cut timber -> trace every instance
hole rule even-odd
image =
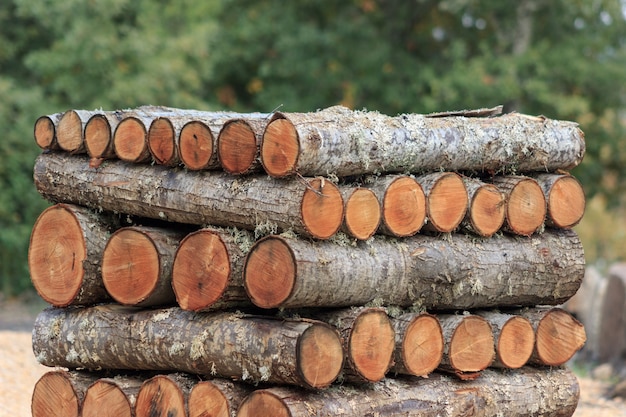
[[[521,316],[513,315],[491,311],[486,311],[476,313],[487,320],[492,327],[496,351],[496,359],[493,365],[500,367],[514,369],[520,368],[526,364],[532,355],[535,343],[535,332],[533,327],[529,320]]]
[[[88,158],[56,152],[41,153],[36,161],[34,173],[35,183],[41,194],[53,201],[73,202],[85,206],[134,215],[180,223],[203,225],[232,226],[248,229],[256,229],[260,235],[275,231],[292,230],[306,236],[327,240],[340,229],[343,217],[343,200],[337,186],[324,179],[307,179],[300,181],[273,180],[264,175],[241,177],[213,171],[192,172],[160,166],[132,164],[114,160],[108,161],[97,169],[90,168]]]
[[[412,306],[437,309],[463,309],[515,305],[560,304],[573,295],[580,286],[584,273],[584,253],[579,239],[574,231],[565,229],[550,229],[542,234],[526,239],[510,235],[502,235],[484,239],[462,234],[452,234],[443,239],[433,236],[417,235],[399,240],[380,237],[353,245],[343,245],[328,241],[313,242],[281,236],[269,236],[256,242],[247,256],[244,271],[244,286],[253,303],[262,308],[291,307],[333,307],[363,305],[376,300],[381,305]]]
[[[417,180],[421,185],[426,196],[426,215],[428,219],[425,228],[433,231],[446,233],[454,231],[460,224],[464,218],[468,209],[468,194],[462,179],[458,174],[450,172],[436,172],[417,177]]]
[[[536,180],[528,177],[520,176],[502,176],[493,178],[493,183],[506,195],[506,230],[512,233],[524,236],[529,236],[537,231],[543,226],[546,216],[546,201],[543,191]]]
[[[143,106],[138,108],[124,111],[124,117],[118,124],[114,131],[113,139],[114,149],[118,158],[124,161],[137,163],[151,161],[151,156],[147,141],[147,135],[151,124],[156,118],[170,116],[175,110],[171,108],[154,106]]]
[[[377,196],[381,206],[381,217],[380,232],[389,235],[397,237],[402,237],[411,236],[417,233],[423,226],[426,218],[426,198],[421,185],[412,177],[400,175],[391,175],[377,178],[370,187]]]
[[[89,385],[94,382],[98,377],[94,374],[74,371],[70,372],[63,370],[54,370],[46,373],[38,380],[34,387],[31,404],[32,417],[80,417],[83,401]]]
[[[515,313],[527,318],[532,324],[535,331],[535,346],[533,354],[530,360],[531,363],[549,366],[558,366],[562,365],[572,358],[575,353],[582,348],[586,341],[586,334],[584,326],[570,314],[561,308],[540,308],[538,309],[523,309]]]
[[[171,304],[175,303],[175,297],[171,284],[174,255],[183,234],[177,231],[161,228],[132,226],[119,229],[112,235],[107,243],[102,256],[102,278],[106,289],[110,296],[118,302],[125,305],[150,306]]]
[[[182,240],[176,252],[173,264],[172,275],[172,286],[179,306],[185,310],[199,311],[220,309],[226,307],[235,307],[251,304],[243,287],[243,266],[246,253],[254,241],[253,235],[243,230],[233,229],[222,229],[214,227],[207,227],[191,233]]]
[[[137,396],[135,410],[136,417],[160,417],[187,416],[187,398],[191,389],[195,382],[193,379],[182,374],[175,374],[171,375],[157,375],[145,381],[141,386]]]
[[[379,202],[375,193],[369,189],[360,187],[341,188],[342,196],[344,200],[344,219],[342,227],[342,231],[355,238],[361,240],[366,240],[373,236],[378,228],[381,220],[381,208]]]
[[[143,378],[137,377],[117,376],[113,378],[104,377],[99,379],[89,386],[84,399],[81,417],[135,417],[134,409],[136,400],[140,387],[143,382]]]
[[[384,309],[369,307],[356,307],[347,309],[333,310],[327,310],[314,315],[314,317],[326,322],[339,330],[346,355],[344,362],[344,378],[353,382],[374,382],[383,379],[391,366],[395,344],[395,331],[389,318]]]
[[[123,118],[124,111],[111,111],[94,114],[87,122],[85,129],[85,135],[84,140],[87,153],[92,159],[92,165],[98,165],[105,159],[115,158],[115,152],[113,144],[113,133],[119,123]]]
[[[243,401],[245,397],[251,393],[252,389],[251,387],[223,379],[213,379],[197,382],[192,388],[188,398],[188,417],[231,417],[235,415],[235,412]]]
[[[326,387],[336,379],[342,369],[343,351],[337,330],[321,322],[310,320],[285,320],[227,312],[211,313],[195,313],[176,308],[147,310],[115,305],[102,305],[82,309],[78,308],[46,309],[37,316],[33,332],[33,351],[38,361],[48,366],[94,369],[124,369],[186,372],[242,380],[252,383],[264,382],[297,385],[314,388]]]
[[[585,150],[584,136],[576,123],[512,113],[496,117],[432,117],[416,114],[406,114],[391,118],[376,112],[352,111],[340,105],[312,113],[275,113],[263,136],[260,155],[263,167],[270,176],[282,177],[299,173],[306,176],[335,174],[339,177],[380,172],[474,171],[482,172],[512,172],[569,170],[581,163]]]
[[[39,295],[47,302],[58,307],[73,305],[98,303],[109,299],[104,286],[100,270],[102,253],[109,237],[112,222],[105,220],[104,216],[95,214],[86,208],[67,204],[58,204],[46,209],[38,218],[33,227],[30,239],[28,258],[29,269],[32,282]]]
[[[220,132],[217,141],[217,152],[222,168],[227,172],[233,174],[244,174],[256,171],[260,168],[259,155],[260,144],[263,132],[266,126],[269,115],[263,115],[263,118],[255,119],[251,118],[241,119],[236,119],[226,122]]]
[[[426,377],[440,365],[442,358],[444,346],[444,340],[441,325],[436,317],[427,313],[405,313],[397,317],[392,318],[392,322],[396,336],[396,346],[394,352],[394,364],[390,371],[396,373]]]
[[[84,140],[85,136],[85,127],[89,119],[95,114],[102,113],[97,111],[75,110],[69,110],[63,114],[57,126],[57,141],[60,149],[74,154],[85,153],[86,149]]]
[[[482,182],[474,178],[466,177],[462,178],[468,193],[469,205],[463,224],[466,228],[479,235],[485,237],[493,236],[503,225],[505,218],[506,203],[505,196],[495,185]]]
[[[54,114],[41,116],[36,121],[34,127],[34,138],[36,143],[41,149],[48,150],[60,149],[57,140],[57,127],[63,113],[56,113]]]
[[[459,381],[452,376],[433,374],[427,379],[405,378],[387,378],[375,384],[357,388],[348,384],[335,386],[323,391],[312,392],[286,387],[274,387],[255,391],[247,398],[238,410],[237,417],[303,417],[307,416],[328,417],[370,416],[401,417],[474,416],[541,417],[571,417],[578,404],[580,389],[575,375],[567,369],[541,369],[525,368],[511,373],[488,369],[476,381]]]
[[[488,321],[478,315],[451,315],[443,314],[437,316],[441,325],[444,337],[444,349],[440,369],[453,372],[460,378],[464,380],[471,380],[477,378],[481,372],[491,365],[495,357],[494,340],[491,326]]]
[[[214,169],[219,168],[219,163],[216,150],[215,149],[216,135],[209,126],[202,122],[195,120],[184,125],[180,133],[178,141],[178,151],[181,161],[187,169],[191,170]]]
[[[549,226],[564,228],[570,228],[578,224],[584,214],[586,204],[584,191],[577,179],[570,175],[548,174],[538,174],[533,177],[539,184],[544,192],[547,203],[547,222]]]

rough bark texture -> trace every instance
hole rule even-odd
[[[44,115],[37,119],[34,125],[34,138],[36,143],[41,149],[48,150],[54,150],[59,149],[57,138],[57,127],[63,113],[54,113],[56,114]]]
[[[92,165],[100,164],[104,159],[115,158],[115,153],[113,142],[113,133],[124,116],[124,111],[108,111],[95,114],[89,119],[85,127],[85,145],[87,153],[92,159]]]
[[[491,326],[495,343],[496,358],[492,366],[514,369],[520,368],[526,364],[532,355],[535,342],[535,332],[533,327],[529,320],[523,317],[494,311],[483,311],[476,313],[488,321]]]
[[[508,232],[524,236],[528,236],[540,230],[544,223],[546,216],[546,202],[543,191],[537,182],[533,179],[529,177],[519,176],[502,176],[493,178],[493,183],[506,195],[505,228]]]
[[[261,167],[259,159],[259,152],[262,136],[270,116],[271,115],[258,113],[248,115],[244,118],[236,119],[229,121],[225,123],[219,134],[217,141],[217,152],[222,168],[227,172],[238,175],[259,171]]]
[[[239,229],[226,229],[214,227],[206,227],[187,235],[181,242],[177,250],[172,271],[172,286],[179,306],[184,310],[203,311],[222,309],[226,307],[237,307],[251,304],[243,287],[243,267],[245,256],[255,240],[252,233]]]
[[[38,361],[44,365],[92,369],[122,369],[172,371],[218,376],[254,383],[263,382],[289,384],[318,388],[327,386],[334,381],[341,371],[343,360],[342,346],[337,331],[324,323],[308,320],[283,320],[225,312],[206,314],[188,312],[178,308],[143,310],[115,305],[102,305],[83,309],[73,308],[56,309],[52,308],[42,311],[35,322],[33,334],[33,351]]]
[[[188,398],[188,417],[233,417],[246,396],[252,392],[252,387],[227,380],[214,378],[209,380],[197,382],[192,388]]]
[[[103,377],[91,384],[86,393],[82,407],[82,412],[81,417],[135,417],[135,404],[140,387],[143,382],[143,378],[136,376],[123,376],[119,375],[114,377]]]
[[[444,340],[441,326],[437,317],[427,313],[405,313],[397,317],[392,317],[392,322],[396,336],[396,346],[394,352],[394,364],[390,371],[394,373],[426,377],[440,365],[442,358],[444,346]]]
[[[353,245],[330,242],[311,242],[299,239],[276,236],[267,237],[257,242],[248,255],[244,269],[244,285],[253,302],[262,308],[322,306],[350,306],[368,304],[411,306],[436,309],[463,309],[515,305],[559,304],[571,297],[578,289],[584,275],[584,256],[582,246],[575,232],[568,230],[553,229],[542,234],[527,238],[505,235],[484,239],[458,234],[451,234],[444,239],[432,236],[418,235],[400,240],[387,239],[380,237]]]
[[[57,140],[59,147],[61,150],[75,154],[86,153],[85,142],[85,127],[88,121],[93,115],[101,113],[97,111],[75,110],[69,110],[63,114],[57,126]]]
[[[581,163],[585,150],[584,135],[575,123],[513,113],[495,117],[465,117],[461,116],[435,117],[413,114],[390,117],[374,112],[354,111],[338,106],[311,113],[276,113],[265,131],[261,148],[261,160],[268,174],[280,177],[298,172],[302,175],[329,175],[345,176],[376,172],[388,172],[469,171],[512,172],[569,170]]]
[[[465,217],[468,207],[468,194],[462,179],[458,174],[451,172],[434,172],[417,177],[416,179],[421,185],[426,196],[426,210],[427,222],[424,227],[427,230],[446,233],[454,231]]]
[[[207,171],[193,172],[159,166],[131,164],[120,161],[108,161],[96,169],[89,168],[88,158],[60,153],[42,153],[37,159],[34,171],[35,183],[41,194],[49,200],[71,202],[85,206],[174,222],[203,225],[232,226],[255,230],[260,235],[290,229],[307,236],[323,239],[331,237],[340,228],[343,217],[343,201],[336,185],[322,179],[308,179],[300,181],[284,181],[271,179],[266,176],[235,177],[225,173]]]
[[[342,231],[359,240],[366,240],[373,236],[379,227],[381,220],[381,207],[376,195],[372,190],[361,187],[342,187],[341,191],[344,202],[344,220],[342,226]]]
[[[379,229],[379,233],[397,237],[402,237],[411,236],[417,233],[423,226],[426,218],[426,197],[421,185],[412,177],[401,175],[387,175],[375,179],[372,184],[367,185],[376,195],[379,201],[381,208],[381,221]]]
[[[570,175],[558,174],[538,174],[533,177],[540,185],[544,193],[547,204],[547,217],[546,224],[553,227],[570,228],[578,224],[584,214],[586,202],[583,188],[576,178]]]
[[[355,416],[450,417],[465,416],[488,417],[496,416],[519,417],[570,417],[576,409],[580,393],[579,385],[575,375],[566,369],[541,369],[525,368],[512,372],[504,372],[488,369],[478,380],[461,382],[450,376],[434,374],[427,379],[403,378],[389,378],[367,387],[357,389],[349,385],[334,386],[324,391],[310,392],[282,387],[257,390],[246,399],[237,413],[237,417],[327,417]]]
[[[67,204],[58,204],[45,210],[35,222],[30,239],[28,258],[31,280],[39,295],[47,302],[58,307],[102,302],[110,299],[106,292],[101,276],[101,260],[104,248],[115,223],[103,215],[99,215],[83,207]]]
[[[484,237],[491,237],[501,228],[504,222],[506,205],[505,195],[494,185],[485,183],[477,179],[464,176],[463,181],[467,190],[469,203],[468,209],[464,219],[461,224],[462,228],[470,231]]]
[[[52,416],[65,417],[80,417],[82,405],[89,386],[98,378],[96,374],[92,374],[84,372],[59,370],[54,370],[46,373],[40,378],[34,386],[31,405],[32,417],[48,417]]]

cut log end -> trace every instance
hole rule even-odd
[[[63,114],[58,124],[57,131],[57,139],[59,147],[63,150],[69,152],[75,152],[82,148],[83,144],[83,129],[82,122],[78,114],[73,110],[69,110]]]
[[[172,277],[172,285],[178,303],[183,310],[199,311],[209,307],[219,300],[229,283],[231,271],[228,249],[222,240],[217,234],[207,230],[199,230],[189,235],[182,240],[174,258]]]
[[[166,118],[156,118],[151,124],[147,136],[148,148],[156,163],[164,165],[170,165],[175,163],[176,155],[175,133],[174,128],[170,120]]]
[[[441,326],[438,320],[433,316],[423,314],[416,317],[409,325],[406,330],[401,344],[402,348],[401,352],[403,363],[408,372],[416,376],[426,376],[435,370],[439,365],[441,361],[444,349],[444,340]]]
[[[584,215],[585,207],[585,197],[583,189],[581,185],[574,177],[568,176],[563,176],[556,181],[552,187],[548,199],[548,217],[556,227],[565,228],[570,228],[578,224]]]
[[[57,307],[64,307],[70,304],[76,297],[81,287],[84,276],[83,262],[87,256],[87,249],[84,235],[79,222],[74,213],[64,205],[60,204],[48,208],[39,216],[32,230],[28,255],[28,262],[32,282],[39,295],[46,301]]]
[[[564,310],[557,308],[549,310],[537,325],[535,346],[537,357],[542,364],[549,366],[559,366],[565,363],[572,358],[575,353],[582,348],[586,341],[586,333],[583,325],[570,314]]]
[[[296,279],[296,261],[290,246],[280,238],[274,236],[259,240],[251,249],[246,259],[244,270],[244,284],[247,293],[253,303],[262,308],[272,308],[279,307],[292,293]]]
[[[137,396],[135,410],[137,416],[156,417],[185,416],[186,413],[184,397],[183,393],[176,383],[168,377],[163,375],[158,375],[145,381],[142,385]]]
[[[268,175],[275,177],[284,177],[292,174],[295,172],[300,150],[299,138],[296,130],[292,123],[288,120],[283,118],[278,118],[268,124],[262,138],[260,154],[261,162]]]
[[[52,416],[79,417],[79,412],[81,399],[78,395],[69,378],[67,373],[63,371],[50,371],[42,376],[37,382],[34,387],[31,404],[32,417],[47,417]]]
[[[358,316],[353,325],[348,346],[348,355],[355,369],[360,376],[369,382],[373,382],[381,380],[392,365],[392,359],[395,346],[395,332],[391,322],[387,315],[384,311],[376,310],[367,310]]]
[[[496,233],[503,225],[505,218],[505,196],[499,191],[497,187],[491,184],[484,184],[476,191],[470,203],[469,212],[470,223],[473,230],[482,237],[489,237]]]
[[[218,157],[224,170],[232,174],[242,174],[251,170],[257,158],[258,150],[256,135],[248,123],[243,120],[233,120],[224,125],[218,137],[217,146]]]
[[[468,206],[468,200],[467,191],[461,178],[458,174],[449,172],[440,177],[433,186],[430,191],[427,200],[427,212],[428,220],[431,225],[436,231],[445,233],[454,231],[459,225],[465,216]]]
[[[544,194],[538,183],[532,179],[528,178],[520,181],[512,188],[508,197],[506,213],[506,217],[507,223],[512,232],[524,236],[529,236],[537,231],[543,225],[546,215],[546,203]]]
[[[130,117],[121,121],[116,128],[113,139],[115,152],[118,158],[127,162],[140,162],[145,160],[149,154],[149,151],[146,140],[147,133],[144,124],[134,117]]]
[[[344,225],[347,233],[359,240],[368,240],[377,230],[381,220],[381,207],[375,194],[370,190],[363,188],[356,188],[345,201],[345,212]]]
[[[258,390],[248,396],[241,405],[237,413],[237,417],[293,417],[287,405],[276,395],[268,391]]]
[[[42,149],[51,149],[55,146],[56,132],[55,126],[53,120],[48,116],[42,116],[37,119],[34,126],[34,138],[37,145]]]
[[[337,186],[326,180],[317,178],[307,181],[307,188],[301,200],[301,216],[303,225],[312,237],[320,239],[327,239],[334,235],[340,228],[343,221],[344,213],[344,208],[343,199]]]
[[[90,118],[85,127],[85,144],[87,152],[91,158],[101,158],[110,156],[109,154],[112,147],[112,138],[111,127],[105,116],[101,114],[96,114]]]
[[[478,372],[487,368],[493,361],[495,354],[493,333],[490,325],[485,319],[472,315],[464,318],[454,332],[450,341],[449,352],[448,352],[450,364],[455,371],[462,372]]]
[[[404,237],[413,235],[419,231],[424,224],[426,216],[426,198],[423,190],[420,184],[412,178],[408,177],[399,177],[390,184],[385,191],[382,206],[382,220],[390,234],[399,237]]]
[[[231,410],[227,399],[217,386],[209,381],[201,381],[194,385],[189,394],[188,403],[189,417],[230,417],[233,411]]]
[[[102,276],[104,285],[111,297],[121,304],[128,305],[137,305],[147,298],[153,291],[159,279],[160,259],[158,251],[150,237],[139,231],[131,229],[120,229],[112,235],[105,248],[102,259]]]
[[[306,329],[298,341],[297,366],[304,381],[307,385],[313,388],[324,388],[330,385],[340,374],[343,364],[343,349],[341,341],[337,331],[333,328],[324,324],[320,323],[311,325],[308,329]]]
[[[180,158],[187,169],[194,170],[200,170],[206,168],[210,162],[214,154],[213,135],[209,128],[203,123],[199,121],[191,121],[183,126],[180,133],[179,140],[179,148]]]
[[[535,337],[534,330],[529,320],[519,316],[515,316],[508,320],[503,326],[499,335],[496,350],[498,359],[503,366],[508,368],[515,369],[520,368],[527,363],[532,354],[535,342]]]
[[[129,399],[121,389],[114,383],[105,379],[100,379],[92,384],[86,392],[83,404],[81,417],[133,417],[134,413]]]

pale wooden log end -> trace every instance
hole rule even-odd
[[[155,162],[162,165],[175,165],[177,161],[177,156],[175,132],[174,127],[169,119],[165,117],[160,117],[153,120],[148,130],[147,137],[147,142],[149,150]]]
[[[386,232],[394,236],[401,237],[405,237],[414,235],[421,229],[424,224],[426,216],[426,197],[421,185],[413,178],[406,176],[401,176],[391,182],[385,191],[382,204],[382,221],[384,224]]]
[[[344,218],[343,229],[351,236],[359,240],[366,240],[373,236],[378,228],[381,220],[381,207],[375,194],[369,189],[358,187],[359,188],[349,190],[344,196],[345,205],[344,210],[345,214]]]
[[[83,136],[83,127],[81,119],[77,112],[74,110],[68,110],[61,118],[57,127],[57,139],[60,149],[72,153],[80,151],[84,147]]]
[[[250,171],[253,167],[258,157],[259,151],[256,134],[249,124],[244,120],[233,120],[224,124],[219,134],[217,141],[217,151],[219,160],[223,169],[232,174],[243,174]]]
[[[179,150],[180,158],[187,169],[194,170],[199,170],[207,168],[214,157],[215,152],[214,147],[214,139],[213,134],[208,126],[204,123],[200,121],[191,121],[184,125],[179,136]]]
[[[85,145],[88,155],[93,158],[109,158],[114,156],[111,125],[104,114],[96,114],[89,119],[85,127]]]
[[[119,123],[115,130],[113,139],[115,152],[118,158],[127,162],[143,162],[148,160],[150,156],[149,148],[147,144],[147,132],[144,123],[140,120],[134,117],[127,117]]]
[[[288,120],[284,118],[276,118],[268,124],[262,138],[260,153],[260,158],[264,169],[270,176],[277,177],[284,177],[293,174],[295,171],[299,156],[300,148],[298,133],[292,123]]]
[[[340,228],[342,224],[344,216],[344,205],[342,196],[337,186],[329,181],[322,179],[316,178],[311,180],[307,180],[306,189],[301,200],[301,208],[300,212],[303,226],[309,232],[312,237],[319,239],[327,239],[334,235]]]

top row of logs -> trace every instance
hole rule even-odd
[[[553,172],[560,170],[569,171],[581,162],[585,152],[584,134],[575,123],[515,113],[501,114],[502,108],[423,115],[405,114],[393,117],[370,111],[355,111],[339,106],[308,113],[251,113],[209,112],[150,106],[143,106],[132,110],[105,111],[71,110],[41,117],[35,122],[34,134],[37,145],[43,149],[60,150],[72,153],[88,153],[95,167],[105,159],[117,158],[129,162],[150,162],[170,166],[183,166],[189,170],[222,169],[233,174],[243,174],[263,169],[270,176],[278,178],[294,175],[342,177],[385,172],[420,173],[435,171],[463,171],[493,173]]]

